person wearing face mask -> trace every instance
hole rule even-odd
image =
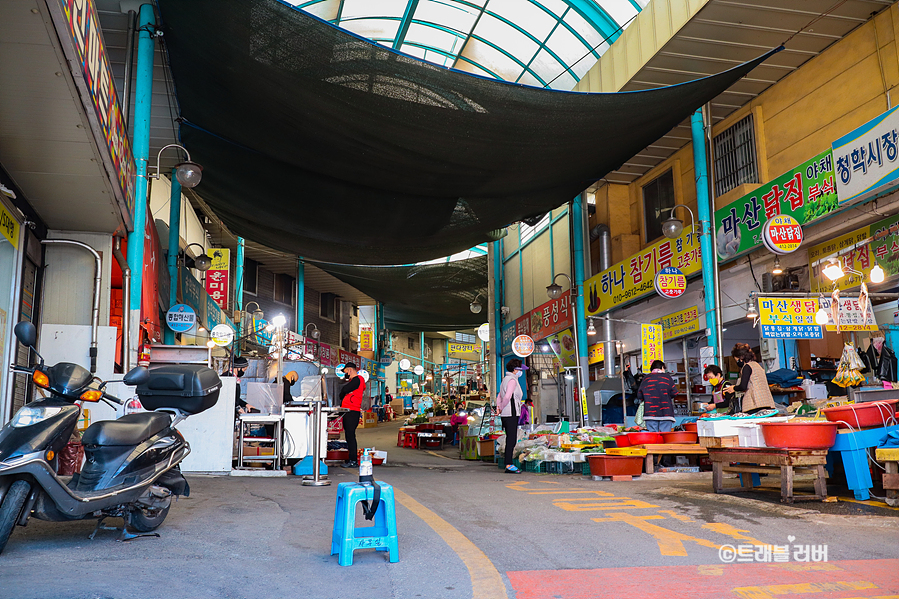
[[[347,382],[339,391],[339,398],[341,402],[341,407],[348,410],[342,417],[345,437],[349,454],[347,462],[344,463],[344,467],[358,467],[356,431],[361,418],[362,400],[366,385],[364,379],[359,375],[357,365],[351,362],[344,365],[343,371]]]
[[[505,472],[517,474],[522,471],[513,464],[513,453],[517,440],[519,419],[521,412],[523,393],[519,380],[528,368],[524,366],[521,360],[516,358],[509,361],[506,367],[507,372],[502,381],[496,401],[496,413],[501,415],[502,427],[506,435],[506,440],[504,458],[506,466]]]
[[[732,351],[732,355],[740,369],[740,378],[732,390],[738,393],[744,393],[740,404],[742,413],[752,414],[764,409],[775,409],[774,400],[769,388],[764,368],[755,359],[755,355],[748,344],[742,343],[736,343]]]
[[[703,378],[712,388],[713,401],[705,406],[707,410],[713,410],[719,414],[730,414],[732,410],[731,400],[735,397],[732,391],[732,385],[725,386],[723,373],[720,367],[714,364],[710,364],[704,369]]]

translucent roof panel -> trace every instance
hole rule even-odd
[[[433,63],[480,75],[533,86],[567,90],[572,88],[647,4],[650,0],[281,0],[370,40]]]

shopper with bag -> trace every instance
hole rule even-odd
[[[505,472],[517,474],[522,471],[513,464],[513,455],[515,446],[517,442],[519,419],[521,415],[523,392],[518,380],[528,368],[524,366],[521,360],[516,358],[509,361],[506,367],[506,374],[502,381],[496,401],[496,413],[501,416],[502,426],[506,436],[504,459],[506,465]]]

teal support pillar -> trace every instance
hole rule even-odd
[[[390,349],[389,344],[389,336],[385,328],[384,306],[382,302],[378,302],[376,306],[376,326],[375,330],[376,348],[377,350],[375,354],[379,361],[386,353]],[[385,377],[381,392],[381,397],[382,405],[386,398],[386,389],[387,385],[386,374],[386,367],[384,367]],[[394,392],[398,391],[395,387]],[[384,339],[382,342],[382,335]]]
[[[305,284],[305,263],[302,257],[298,257],[297,272],[296,315],[296,332],[303,335],[305,324],[304,320]]]
[[[243,307],[244,283],[245,240],[241,237],[237,237],[237,244],[235,274],[236,281],[234,305],[236,312],[242,313]],[[240,354],[239,340],[243,335],[242,326],[243,320],[241,313],[241,317],[235,319],[237,328],[233,350],[235,356]]]
[[[493,242],[494,280],[494,320],[495,324],[494,339],[495,339],[494,360],[496,371],[493,375],[493,384],[495,388],[495,392],[498,396],[500,390],[500,386],[504,375],[504,367],[502,351],[502,333],[503,323],[502,319],[503,285],[504,279],[502,254],[503,252],[503,242],[502,240]]]
[[[154,52],[155,15],[151,4],[145,4],[140,7],[138,28],[139,34],[135,94],[133,149],[136,168],[133,225],[133,230],[128,234],[127,263],[133,275],[131,284],[130,297],[126,299],[130,322],[131,340],[124,340],[127,345],[126,351],[135,352],[140,339],[139,331],[142,291],[142,274],[144,270],[144,237],[147,220],[149,148]]]
[[[237,311],[243,311],[244,279],[245,272],[244,268],[245,256],[245,239],[238,236],[237,241],[235,276],[236,281],[235,296],[235,300],[234,304]]]
[[[577,296],[572,298],[572,314],[575,322],[576,334],[578,377],[578,394],[574,399],[579,411],[584,412],[580,415],[582,422],[586,424],[588,415],[583,409],[580,396],[589,384],[587,336],[586,318],[581,315],[584,305],[585,255],[585,233],[586,199],[585,194],[581,193],[573,199],[570,217],[572,221],[571,225],[574,271],[574,283]]]
[[[717,267],[717,256],[712,240],[713,222],[709,188],[705,130],[702,109],[697,109],[691,116],[691,128],[698,215],[702,232],[700,239],[700,245],[702,260],[702,274],[704,289],[704,305],[706,317],[707,345],[713,349],[713,355],[719,355],[718,320],[716,315],[718,296],[715,274]]]
[[[178,267],[178,257],[180,253],[180,227],[181,205],[181,185],[175,176],[173,168],[171,180],[168,251],[167,262],[170,282],[169,301],[168,309],[177,304],[177,293],[179,276]],[[165,325],[164,330],[164,344],[169,345],[175,344],[175,332]]]

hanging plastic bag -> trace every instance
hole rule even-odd
[[[635,418],[635,424],[638,426],[642,426],[644,423],[644,410],[645,402],[641,402],[638,407],[636,411]]]

